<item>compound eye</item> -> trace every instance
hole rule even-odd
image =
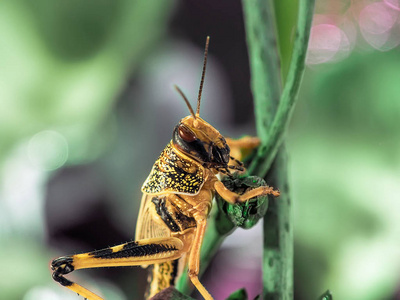
[[[188,142],[192,142],[196,140],[196,136],[195,135],[192,131],[182,124],[180,124],[178,128],[178,133],[181,138],[185,141]]]

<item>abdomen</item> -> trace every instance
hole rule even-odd
[[[153,195],[143,194],[142,201],[137,223],[136,232],[136,240],[165,237],[169,237],[173,235],[177,236],[184,231],[191,228],[195,229],[196,225],[195,219],[186,213],[193,207],[185,201],[181,196],[174,194]],[[151,298],[164,289],[174,284],[176,279],[180,274],[185,264],[186,254],[184,253],[182,258],[178,260],[169,261],[159,264],[150,265],[148,268],[148,285],[145,297],[147,299]]]
[[[154,296],[158,293],[164,289],[170,287],[168,286],[174,285],[177,276],[178,270],[178,260],[169,261],[164,263],[159,264],[155,264],[148,267],[148,286],[146,291],[145,298],[148,299]]]

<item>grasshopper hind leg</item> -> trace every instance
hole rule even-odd
[[[51,268],[53,271],[53,279],[62,285],[89,300],[102,300],[102,298],[89,290],[76,283],[71,281],[64,276],[76,270],[81,269],[107,267],[132,266],[156,264],[178,259],[184,254],[183,248],[184,244],[179,238],[171,237],[165,238],[155,238],[129,242],[124,244],[91,252],[61,257],[56,259],[51,262]]]

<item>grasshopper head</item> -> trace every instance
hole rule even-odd
[[[178,125],[174,128],[172,141],[174,146],[184,153],[209,167],[217,168],[222,167],[227,167],[230,156],[230,149],[226,142],[225,138],[211,125],[199,117],[196,117],[191,115],[181,120]]]
[[[223,169],[227,170],[230,157],[230,149],[226,142],[225,138],[212,126],[201,118],[199,117],[201,97],[205,74],[209,41],[209,37],[207,37],[204,57],[203,68],[197,102],[196,114],[184,94],[176,85],[175,88],[181,95],[187,105],[191,115],[181,120],[178,125],[174,128],[172,141],[174,146],[184,153],[198,161],[208,168],[213,168],[218,170]]]

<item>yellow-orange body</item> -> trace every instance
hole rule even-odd
[[[214,184],[218,180],[215,174],[220,173],[215,169],[205,167],[203,162],[196,159],[196,154],[185,151],[171,141],[161,154],[159,158],[155,163],[149,176],[142,188],[143,194],[136,230],[136,240],[166,237],[175,237],[183,241],[182,256],[178,264],[169,262],[155,265],[150,272],[150,279],[147,297],[151,297],[173,284],[175,279],[182,271],[191,255],[192,245],[198,231],[197,226],[204,227],[207,218],[212,206],[212,201],[215,190]],[[200,118],[190,116],[180,121],[180,126],[184,126],[192,132],[204,144],[213,145],[222,149],[227,147],[227,143],[217,130]],[[194,251],[198,251],[195,247]]]

